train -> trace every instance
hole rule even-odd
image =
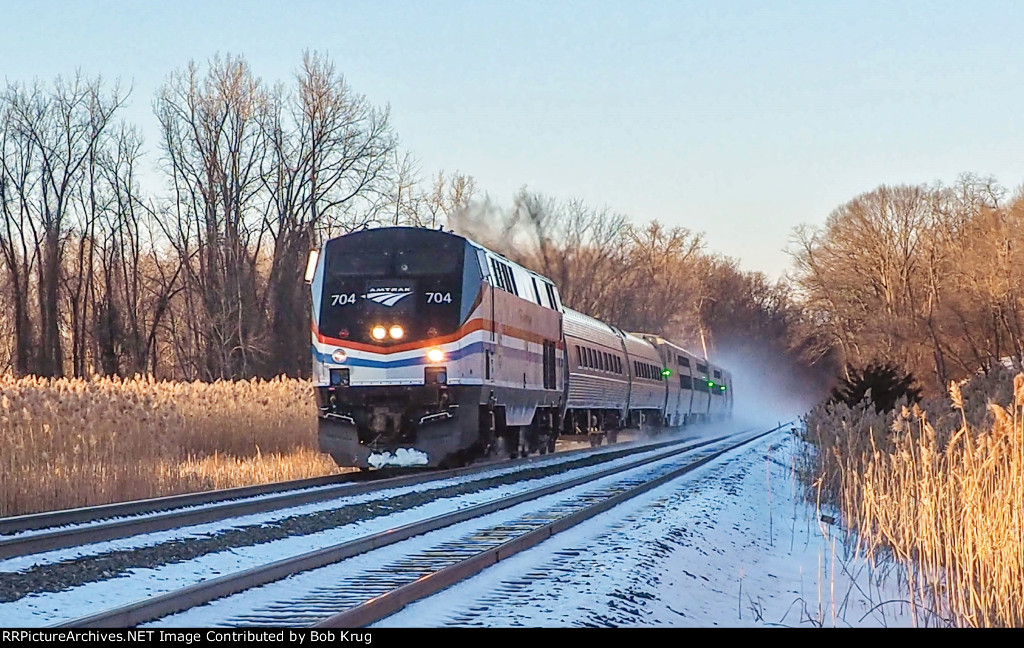
[[[619,431],[630,428],[673,428],[730,417],[734,400],[731,372],[658,335],[625,331],[563,305],[556,285],[545,277],[472,240],[449,231],[412,227],[367,228],[331,239],[310,254],[305,276],[312,294],[312,378],[316,393],[319,447],[340,465],[367,469],[394,466],[455,467],[486,457],[512,457],[553,451],[559,435],[586,434],[594,445],[616,441]]]

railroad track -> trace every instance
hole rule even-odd
[[[510,496],[499,496],[489,501],[229,575],[64,623],[60,627],[122,627],[142,624],[302,573],[317,584],[304,595],[286,594],[283,599],[241,615],[229,613],[224,625],[358,627],[392,614],[405,605],[436,592],[501,560],[655,487],[669,481],[784,426],[732,440],[725,437],[697,442],[678,440],[644,447],[642,456],[611,467],[594,466],[592,470]],[[367,566],[356,576],[333,581],[313,570],[332,569],[354,562]],[[395,545],[409,540],[421,546],[394,558]],[[245,604],[228,599],[216,602],[230,610],[247,609]],[[290,579],[289,591],[296,588]]]
[[[593,449],[586,448],[515,460],[484,462],[467,467],[444,470],[424,470],[396,475],[394,471],[352,473],[264,485],[212,491],[0,519],[0,559],[15,557],[129,537],[321,502],[387,489],[415,485],[446,478],[476,475],[490,471],[515,471],[524,467],[596,454]],[[657,448],[669,442],[633,442],[603,447],[597,454],[635,451],[639,448]]]

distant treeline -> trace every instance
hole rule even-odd
[[[1024,208],[1020,200],[1007,201],[994,181],[965,176],[953,187],[882,187],[835,210],[824,228],[796,231],[793,277],[774,282],[706,249],[701,235],[684,228],[634,224],[625,216],[572,201],[562,204],[523,189],[506,209],[479,195],[472,176],[442,173],[422,183],[411,155],[402,151],[386,108],[375,107],[353,90],[327,57],[307,52],[292,80],[270,84],[258,78],[242,57],[219,57],[172,72],[153,100],[161,140],[145,149],[138,128],[121,118],[127,95],[117,86],[79,75],[30,85],[8,82],[0,94],[0,361],[16,375],[68,376],[149,374],[159,378],[205,380],[309,375],[309,295],[301,279],[307,253],[326,238],[369,225],[450,226],[555,279],[566,304],[628,330],[660,333],[712,355],[755,359],[769,380],[809,392],[821,392],[841,366],[882,358],[900,363],[936,385],[1022,353],[1020,223]]]
[[[993,179],[964,174],[951,186],[883,186],[857,197],[832,212],[824,226],[799,228],[795,234],[793,287],[808,320],[816,323],[818,349],[835,353],[842,365],[863,366],[876,359],[895,363],[914,373],[930,393],[943,393],[949,382],[991,370],[1001,360],[1020,361],[1024,350],[1024,200],[1019,194],[1012,197]]]

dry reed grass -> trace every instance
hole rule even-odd
[[[308,382],[286,379],[204,383],[158,382],[147,378],[125,379],[95,378],[91,380],[0,377],[0,516],[12,515],[329,474],[339,471],[329,457],[316,452],[316,423],[312,388]]]
[[[1006,373],[978,379],[964,386],[951,385],[949,401],[929,403],[940,413],[932,421],[922,408],[901,406],[894,415],[877,415],[863,408],[822,408],[808,417],[808,436],[827,442],[818,452],[818,487],[838,479],[839,504],[847,527],[856,533],[858,548],[872,559],[881,554],[894,556],[904,567],[907,589],[915,611],[927,612],[927,618],[915,616],[916,622],[978,627],[1019,627],[1024,625],[1024,373],[1008,381]],[[983,415],[978,394],[987,387],[1000,401],[985,403]],[[838,475],[825,476],[825,468],[838,469]]]

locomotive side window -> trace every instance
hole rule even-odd
[[[512,269],[507,265],[501,262],[501,266],[506,275],[510,293],[518,295],[517,287]]]
[[[689,367],[690,365],[690,359],[682,356],[678,356],[678,361],[679,365],[685,367]]]
[[[557,310],[558,307],[557,302],[555,295],[554,287],[549,283],[545,282],[546,291],[548,296],[549,303],[551,308]]]
[[[498,267],[496,262],[492,257],[489,261],[491,269],[492,280],[495,285],[504,289],[502,278],[498,270]]]
[[[580,367],[584,366],[583,365],[583,360],[581,347],[579,345],[575,345],[575,347],[578,363],[576,364]]]
[[[514,287],[513,283],[511,279],[511,274],[509,268],[505,264],[498,262],[499,271],[502,275],[503,279],[503,283],[507,291],[511,293],[515,293]]]
[[[490,261],[493,279],[496,286],[508,292],[518,295],[516,284],[511,268],[506,264],[492,257]]]
[[[721,378],[721,371],[717,370],[716,370],[713,372],[714,378],[719,379]]]

